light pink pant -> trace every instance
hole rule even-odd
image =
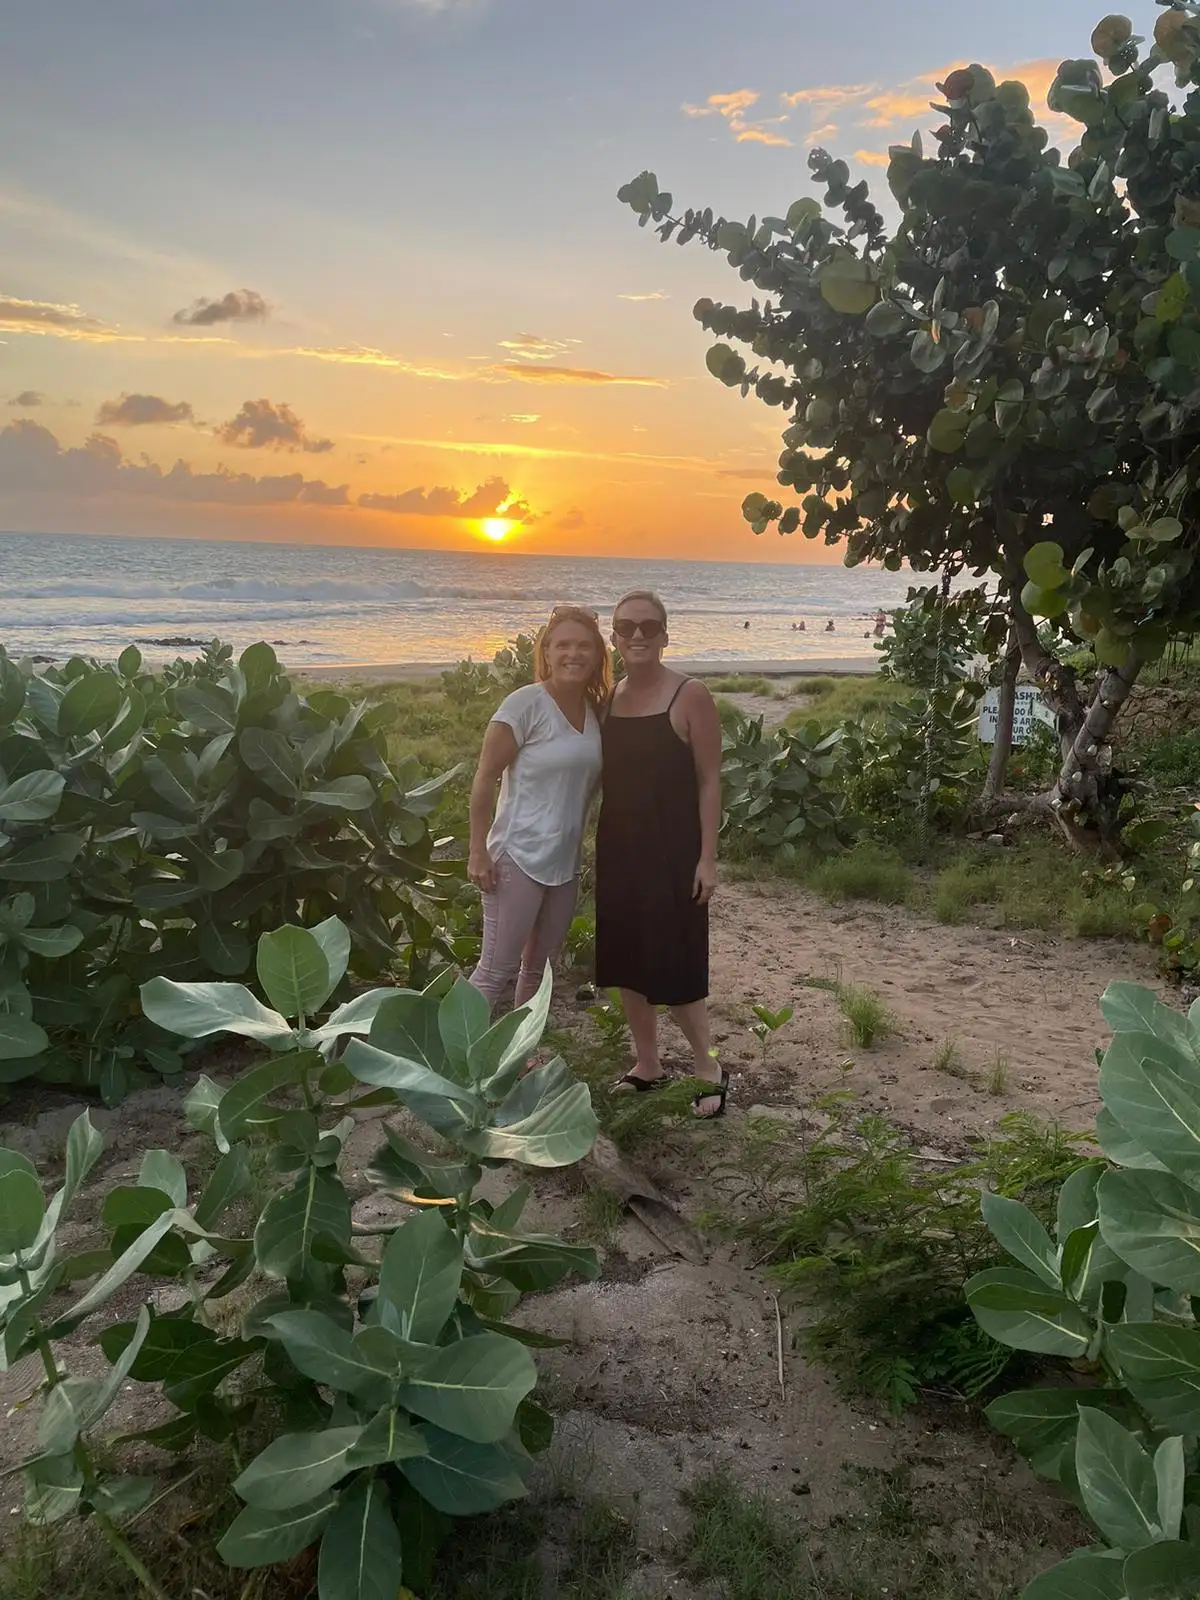
[[[483,894],[483,933],[480,960],[469,980],[493,1006],[515,976],[516,980],[515,1007],[525,1004],[539,989],[547,960],[552,962],[560,952],[572,919],[577,896],[578,879],[550,887],[537,883],[505,854],[495,862],[497,889]]]

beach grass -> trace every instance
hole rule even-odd
[[[913,691],[894,680],[876,674],[855,676],[816,676],[805,679],[795,687],[800,704],[786,717],[786,726],[794,728],[816,720],[826,730],[844,721],[878,722],[892,705],[911,699]]]

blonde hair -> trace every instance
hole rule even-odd
[[[608,702],[612,688],[612,673],[610,656],[595,613],[580,607],[558,606],[552,613],[549,619],[537,634],[534,655],[534,682],[547,682],[551,676],[548,648],[551,637],[556,627],[563,622],[573,622],[584,627],[592,637],[597,661],[585,688],[585,697],[594,710],[599,710]]]
[[[668,623],[667,611],[664,603],[656,593],[648,589],[636,589],[626,593],[615,605],[612,612],[614,622],[622,607],[631,602],[640,600],[652,606],[657,612],[659,617],[665,628]]]

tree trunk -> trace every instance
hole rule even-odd
[[[1067,837],[1075,844],[1091,843],[1115,849],[1119,834],[1118,813],[1121,795],[1112,779],[1111,729],[1143,665],[1133,650],[1124,666],[1102,668],[1087,705],[1080,696],[1075,670],[1054,658],[1041,644],[1034,621],[1022,605],[1010,573],[1010,592],[1013,628],[1019,642],[1022,658],[1055,716],[1062,757],[1061,769],[1049,797],[1052,811]]]
[[[1008,639],[1004,655],[999,697],[996,737],[992,751],[982,797],[984,802],[990,801],[1002,792],[1012,747],[1012,739],[1017,680],[1021,665],[1021,653],[1014,626],[1010,625]]]

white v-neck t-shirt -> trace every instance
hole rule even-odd
[[[575,729],[543,683],[524,686],[506,697],[492,718],[512,729],[519,753],[502,776],[499,803],[486,846],[493,861],[505,854],[534,881],[548,887],[567,883],[578,874],[586,813],[600,778],[602,757],[600,725],[591,707],[587,706],[583,731]]]

